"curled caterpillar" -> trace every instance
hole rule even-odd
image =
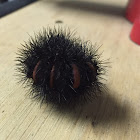
[[[59,28],[55,29],[48,28],[37,34],[36,34],[34,38],[31,37],[28,42],[27,41],[19,51],[17,59],[17,69],[21,76],[21,81],[25,82],[29,86],[31,87],[31,94],[36,97],[40,97],[44,102],[44,100],[50,102],[60,105],[76,104],[80,102],[82,103],[85,101],[90,100],[97,95],[96,94],[101,92],[101,88],[105,86],[101,81],[102,75],[106,72],[103,66],[103,62],[100,60],[100,56],[97,51],[91,43],[81,41],[81,39],[74,37],[73,38],[74,34],[69,31],[71,30]]]

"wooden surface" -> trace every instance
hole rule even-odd
[[[127,4],[127,0],[103,0],[89,0],[79,1],[75,0],[71,1],[66,0],[62,1],[51,0],[49,1],[41,0],[0,19],[0,140],[70,140],[140,140],[140,47],[134,43],[129,39],[129,34],[133,25],[123,17],[122,13]],[[99,51],[103,52],[102,59],[110,58],[112,68],[108,69],[107,81],[108,93],[103,95],[92,103],[87,104],[83,108],[68,112],[69,111],[61,111],[52,105],[47,105],[43,104],[40,108],[40,103],[35,100],[32,100],[27,94],[28,92],[20,85],[18,85],[15,75],[15,60],[17,48],[21,47],[20,43],[28,40],[29,36],[40,30],[44,27],[58,25],[54,23],[58,20],[64,21],[59,26],[69,27],[77,31],[77,35],[86,40],[91,40],[91,42],[102,46]]]

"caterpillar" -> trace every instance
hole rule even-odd
[[[20,82],[22,82],[30,88],[30,94],[35,97],[39,97],[42,101],[51,102],[55,104],[65,106],[69,105],[83,103],[97,96],[97,93],[100,93],[105,85],[101,82],[102,80],[102,76],[105,72],[104,62],[100,60],[100,54],[98,54],[98,49],[88,41],[84,42],[79,37],[75,37],[75,33],[71,32],[70,29],[54,28],[53,29],[48,27],[47,29],[44,28],[42,32],[36,33],[34,37],[30,37],[29,41],[24,44],[19,50],[17,54],[18,55],[16,59],[17,63],[17,70],[20,77]]]

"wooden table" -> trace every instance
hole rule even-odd
[[[64,1],[50,0],[40,0],[0,19],[0,140],[70,140],[140,140],[140,46],[137,45],[130,40],[129,36],[132,26],[132,24],[125,19],[122,14],[127,4],[127,0],[120,0],[116,1],[112,0],[86,0],[80,1],[76,0],[70,1],[66,0]],[[28,91],[21,85],[17,84],[17,80],[15,74],[15,59],[17,50],[21,47],[20,43],[23,43],[28,40],[29,34],[32,35],[40,30],[44,27],[50,26],[52,27],[57,26],[71,27],[69,28],[77,31],[77,36],[79,36],[85,40],[91,40],[92,44],[96,43],[100,46],[101,44],[100,52],[105,51],[102,55],[102,59],[110,58],[111,66],[108,70],[107,80],[106,84],[108,88],[108,93],[103,95],[92,103],[88,103],[83,107],[73,111],[62,111],[50,104],[43,104],[40,108],[40,102],[31,99],[28,95]],[[63,23],[54,23],[60,19]]]

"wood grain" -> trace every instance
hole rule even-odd
[[[0,19],[0,140],[139,140],[140,138],[140,46],[137,45],[130,40],[129,36],[132,26],[123,16],[123,13],[127,4],[127,0],[120,0],[116,1],[112,0],[102,0],[72,1],[40,0]],[[55,27],[56,26],[68,27],[73,30],[76,30],[78,36],[85,40],[89,40],[94,44],[102,45],[99,51],[104,51],[102,55],[102,59],[106,59],[110,58],[111,66],[108,70],[107,80],[106,84],[108,88],[108,93],[103,95],[92,103],[90,103],[81,108],[76,109],[72,111],[60,110],[52,105],[50,104],[40,106],[40,102],[31,99],[28,95],[28,91],[21,85],[17,84],[17,80],[15,74],[15,64],[16,52],[21,46],[20,44],[28,40],[29,36],[47,26]],[[54,23],[61,20],[60,24]]]

